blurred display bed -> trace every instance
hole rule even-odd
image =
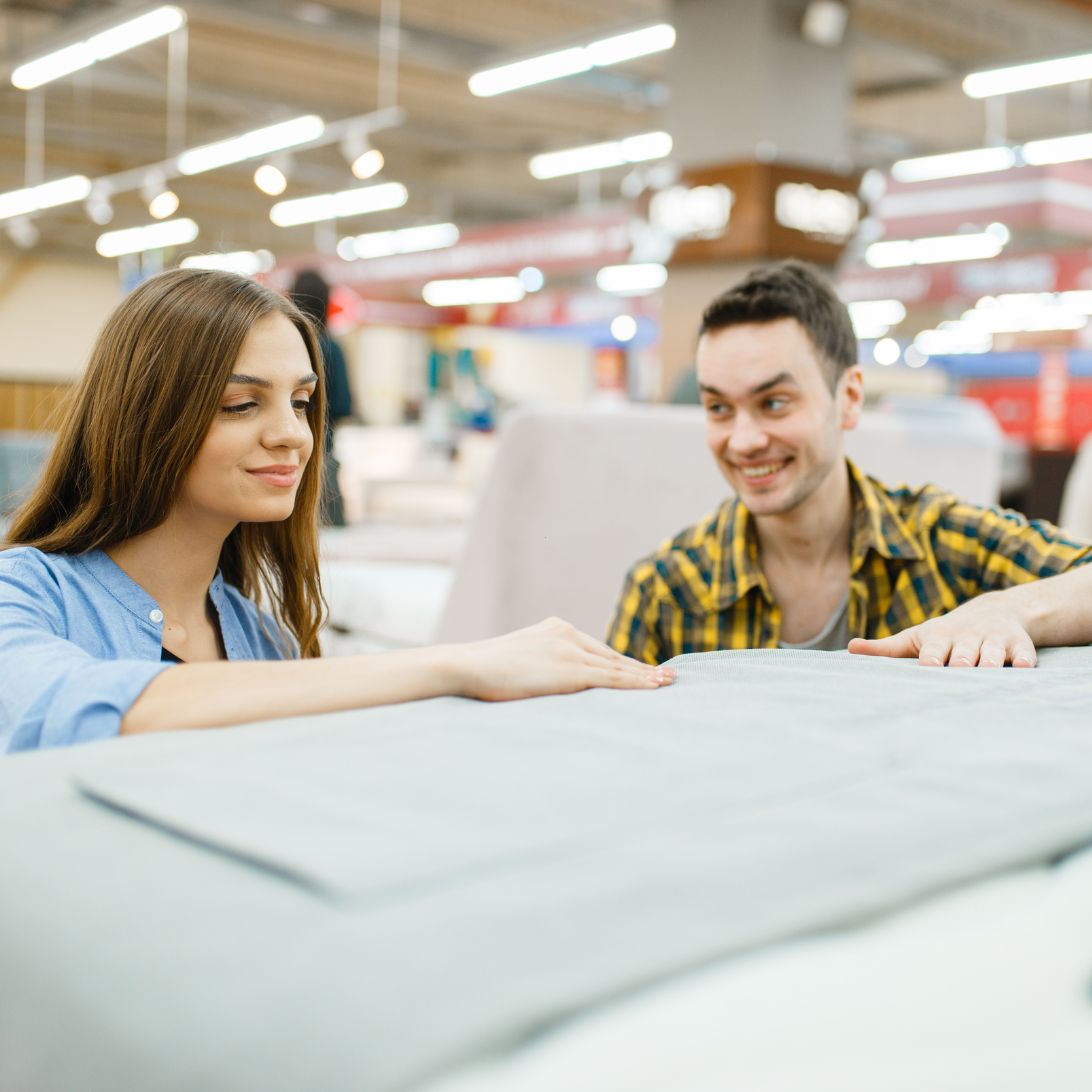
[[[0,1046],[0,1086],[22,1092],[324,1089],[543,1092],[547,1089],[776,1092],[1085,1090],[1092,1060],[1092,877],[1087,853],[1054,863],[1092,843],[1091,649],[1046,651],[1040,671],[945,671],[839,654],[754,651],[679,658],[679,683],[658,693],[596,692],[496,706],[451,699],[215,731],[169,734],[7,758],[0,766]]]

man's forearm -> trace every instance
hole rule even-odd
[[[996,603],[1014,611],[1036,646],[1047,647],[1092,644],[1092,564],[1086,564],[1063,574],[989,594],[996,599]]]

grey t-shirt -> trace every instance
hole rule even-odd
[[[848,590],[833,613],[817,635],[807,641],[799,643],[780,642],[779,647],[785,649],[824,651],[844,651],[850,639],[848,616]]]

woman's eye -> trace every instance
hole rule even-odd
[[[306,413],[311,404],[309,399],[297,399],[293,401],[293,406],[297,413]]]
[[[228,414],[241,414],[256,406],[257,402],[250,401],[246,402],[233,404],[221,407],[221,412]]]

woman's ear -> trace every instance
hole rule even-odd
[[[841,424],[843,431],[855,428],[859,422],[864,398],[862,368],[858,365],[854,365],[845,371],[839,380],[836,390],[836,399],[839,405]]]

